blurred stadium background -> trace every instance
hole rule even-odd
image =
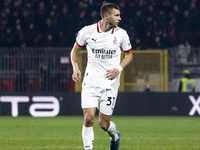
[[[80,95],[81,85],[75,85],[71,79],[72,73],[72,67],[70,61],[70,52],[75,40],[77,33],[83,26],[100,21],[99,10],[103,2],[113,2],[120,6],[122,20],[119,26],[127,30],[133,47],[134,61],[122,72],[120,90],[113,118],[122,134],[121,149],[156,150],[200,150],[199,117],[186,117],[189,116],[200,116],[200,110],[200,16],[200,0],[86,0],[0,0],[0,122],[0,149],[4,150],[13,149],[68,149],[73,150],[82,148],[81,130],[82,124],[82,111],[80,105]],[[178,85],[185,69],[189,70],[196,83],[195,93],[178,93]],[[104,133],[98,127],[96,117],[95,134],[95,141],[94,148],[100,150],[108,148],[109,137],[106,138]],[[87,57],[85,49],[79,53],[79,64],[83,74],[86,64]],[[147,85],[150,86],[151,92],[144,92]],[[187,116],[185,117],[165,117],[167,116]],[[50,118],[34,118],[36,117],[52,117]]]
[[[69,58],[70,51],[74,43],[77,33],[83,26],[100,21],[99,10],[100,6],[107,1],[97,0],[51,0],[47,1],[41,0],[2,0],[0,10],[0,91],[9,92],[67,92],[80,91],[79,87],[75,86],[71,80],[72,70]],[[175,92],[178,90],[179,79],[183,76],[182,71],[186,69],[190,70],[192,76],[196,82],[196,92],[200,91],[200,27],[200,2],[197,0],[186,0],[182,1],[176,0],[165,0],[161,1],[151,0],[111,0],[108,2],[114,2],[120,6],[122,17],[120,27],[126,29],[130,37],[135,55],[135,59],[131,65],[125,70],[122,77],[120,91],[130,91],[139,92],[144,91],[146,85],[150,85],[152,91],[159,92],[166,91]],[[83,51],[81,61],[84,70],[86,58]]]

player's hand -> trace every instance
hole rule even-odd
[[[73,72],[72,79],[75,83],[79,83],[81,79],[81,73],[79,69],[77,70],[76,70]]]
[[[115,69],[109,70],[108,68],[106,76],[108,79],[108,80],[112,80],[116,78],[119,74],[120,73],[118,69],[117,68],[113,68]]]

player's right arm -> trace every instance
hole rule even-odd
[[[71,64],[72,62],[73,72],[72,79],[75,83],[79,83],[81,79],[81,73],[78,66],[78,53],[81,49],[83,47],[80,47],[75,41],[75,43],[72,49],[71,54]]]

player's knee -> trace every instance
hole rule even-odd
[[[84,125],[87,126],[92,126],[94,123],[94,117],[92,116],[86,116],[84,120]]]
[[[108,123],[106,121],[102,121],[100,119],[98,123],[100,127],[100,128],[106,131],[108,128]]]

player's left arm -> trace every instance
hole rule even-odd
[[[125,56],[120,65],[123,69],[129,64],[130,64],[130,63],[133,59],[133,54],[131,49],[130,51],[124,52],[125,54]]]
[[[129,64],[130,64],[130,63],[133,59],[133,54],[131,50],[123,53],[125,53],[125,56],[120,65],[111,70],[107,70],[107,76],[108,80],[112,80],[116,78],[125,67]]]

